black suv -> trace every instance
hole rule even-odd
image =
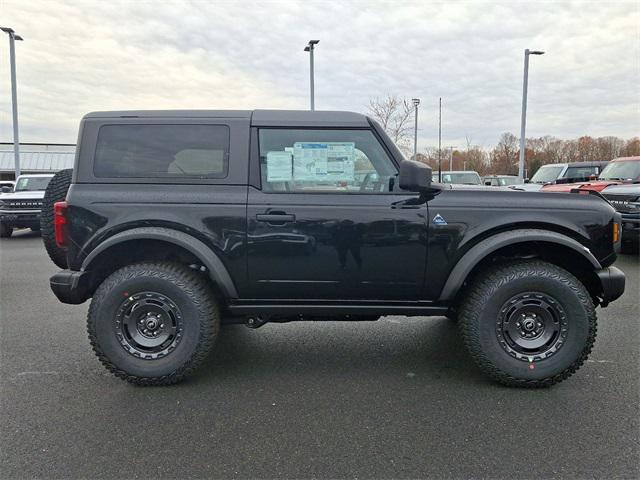
[[[51,288],[62,302],[78,304],[92,297],[88,315],[89,339],[101,362],[118,377],[142,385],[175,383],[194,370],[212,349],[221,323],[245,323],[254,329],[266,323],[299,320],[373,320],[383,315],[446,316],[458,321],[464,341],[476,363],[489,375],[503,384],[533,387],[547,386],[566,378],[577,370],[591,351],[596,333],[596,305],[605,306],[624,292],[624,274],[612,265],[620,245],[620,217],[606,201],[596,196],[546,194],[459,187],[433,183],[429,166],[406,160],[378,124],[369,118],[352,112],[257,111],[145,111],[99,112],[86,115],[81,122],[77,157],[71,180],[51,182],[56,199],[53,221],[63,271],[51,277]]]

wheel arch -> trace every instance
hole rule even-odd
[[[452,270],[442,290],[439,298],[439,302],[453,302],[466,283],[486,265],[501,257],[542,258],[565,268],[583,281],[594,298],[598,295],[595,271],[602,268],[600,263],[589,249],[574,239],[564,234],[553,231],[529,228],[500,232],[479,242],[467,251],[458,261]],[[588,272],[587,277],[583,275]]]
[[[156,247],[143,249],[146,254],[140,260],[148,260],[152,252],[157,251],[159,247],[166,246],[166,254],[172,254],[186,262],[193,261],[205,267],[205,272],[224,298],[238,298],[237,289],[226,267],[216,253],[202,241],[184,232],[164,227],[139,227],[120,232],[110,237],[89,253],[82,263],[81,270],[90,272],[104,269],[104,265],[118,265],[118,261],[112,261],[114,254],[129,250],[129,247],[142,241],[145,247]],[[93,284],[99,283],[104,274],[94,278]]]

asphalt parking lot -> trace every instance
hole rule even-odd
[[[13,238],[0,240],[0,402],[0,477],[5,478],[193,478],[197,477],[238,478],[469,478],[640,478],[640,345],[640,263],[637,255],[622,255],[616,264],[627,273],[627,290],[623,298],[600,312],[598,338],[589,362],[572,378],[550,389],[531,391],[501,387],[485,379],[467,357],[454,325],[444,318],[387,317],[379,322],[273,324],[254,331],[241,326],[224,327],[214,356],[200,373],[178,386],[155,388],[133,387],[107,374],[94,356],[86,339],[85,320],[88,304],[73,306],[60,304],[49,290],[48,277],[58,269],[49,261],[37,235],[19,232]]]

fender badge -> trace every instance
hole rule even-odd
[[[437,225],[447,225],[447,223],[445,219],[439,214],[435,214],[437,215],[433,218],[432,223],[436,224]]]

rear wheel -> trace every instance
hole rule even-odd
[[[8,238],[12,236],[13,231],[13,227],[3,223],[0,223],[0,238]]]
[[[594,344],[596,333],[596,314],[591,298],[583,284],[567,271],[556,266],[542,261],[524,261],[500,267],[494,271],[478,278],[471,287],[462,303],[459,315],[459,324],[464,341],[475,361],[484,372],[499,382],[508,386],[541,387],[549,386],[570,377],[584,363]]]
[[[55,203],[60,201],[64,201],[71,183],[73,169],[65,169],[57,172],[50,181],[45,191],[41,214],[40,225],[41,235],[47,252],[52,261],[59,267],[63,269],[67,269],[66,251],[58,246],[55,241],[54,222],[54,212],[53,208]]]
[[[185,266],[172,263],[143,263],[127,266],[115,272],[102,283],[94,295],[88,314],[88,331],[90,340],[96,354],[105,367],[118,377],[137,385],[166,385],[178,382],[197,368],[204,360],[211,350],[220,326],[219,311],[212,292],[206,280]]]

